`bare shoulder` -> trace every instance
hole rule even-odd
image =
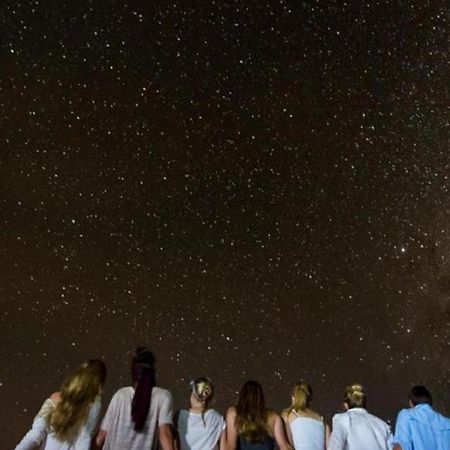
[[[281,417],[276,411],[272,410],[268,410],[267,412],[268,414],[267,419],[271,429],[272,428],[273,428],[275,424],[279,421],[281,421]]]
[[[311,418],[321,421],[323,420],[323,417],[317,412],[313,410],[310,410],[310,412]]]
[[[57,404],[61,401],[61,392],[57,391],[59,392],[56,392],[52,393],[50,397],[49,397],[52,402],[56,405]]]
[[[236,413],[236,408],[234,406],[230,406],[227,410],[226,414],[226,418],[228,419],[232,419],[236,417],[237,411]]]
[[[270,419],[275,420],[281,417],[279,413],[273,410],[269,410],[271,409],[267,410],[268,416]]]

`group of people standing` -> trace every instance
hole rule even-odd
[[[190,407],[173,414],[173,400],[169,391],[156,386],[153,352],[144,347],[138,347],[133,357],[131,367],[133,385],[119,389],[114,395],[99,428],[97,426],[101,408],[100,400],[106,377],[106,367],[102,361],[95,359],[83,364],[63,382],[60,390],[47,398],[33,421],[33,426],[17,446],[15,450],[29,450],[40,448],[47,450],[87,450],[91,449],[118,450],[149,450],[160,447],[165,450],[271,450],[277,447],[284,450],[450,450],[450,420],[433,410],[431,394],[424,386],[414,386],[409,393],[409,408],[400,411],[396,423],[395,436],[391,434],[389,425],[381,419],[369,413],[366,408],[367,397],[362,386],[356,383],[345,389],[343,405],[345,412],[334,415],[331,431],[321,415],[311,408],[313,394],[311,386],[305,383],[296,384],[292,392],[291,405],[280,414],[266,408],[262,386],[257,382],[249,379],[241,388],[236,405],[228,408],[225,418],[212,407],[214,387],[210,379],[202,377],[190,382]]]

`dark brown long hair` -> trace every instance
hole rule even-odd
[[[238,401],[236,407],[236,424],[239,434],[246,440],[253,443],[262,442],[268,435],[267,424],[268,412],[265,403],[263,391],[261,386],[257,381],[249,380],[242,387],[239,393]]]
[[[148,415],[150,409],[152,390],[156,383],[155,380],[155,371],[153,366],[155,359],[153,353],[145,347],[138,347],[133,357],[131,370],[132,372],[132,376],[135,387],[135,391],[132,402],[132,409],[131,413],[135,431],[142,432],[144,428]]]

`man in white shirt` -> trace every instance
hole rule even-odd
[[[346,388],[344,396],[344,406],[347,412],[336,414],[333,418],[333,428],[328,447],[328,450],[389,450],[392,446],[392,435],[388,424],[379,418],[369,413],[366,409],[366,396],[363,387],[357,383]]]

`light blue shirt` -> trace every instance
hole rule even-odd
[[[427,404],[420,404],[412,408],[404,409],[400,411],[397,418],[395,430],[394,443],[400,444],[402,450],[450,450],[450,419],[445,417],[433,410],[431,406]]]

